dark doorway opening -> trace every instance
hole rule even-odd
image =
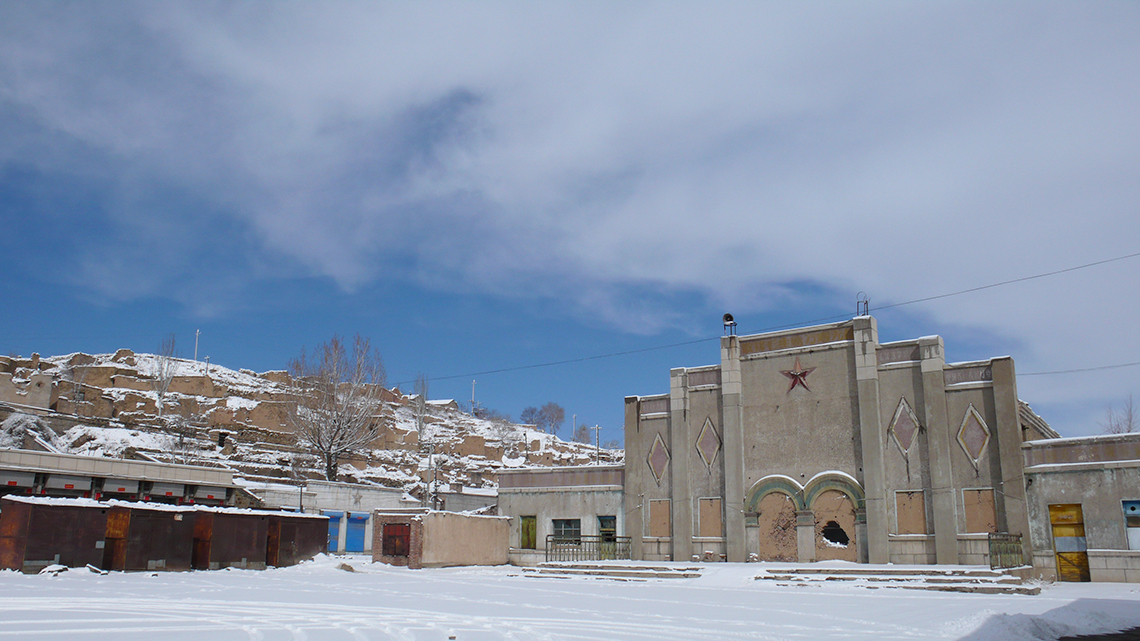
[[[829,521],[822,530],[821,534],[826,540],[834,544],[845,546],[849,544],[850,540],[848,535],[836,521]]]

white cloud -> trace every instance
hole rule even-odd
[[[853,300],[855,290],[870,291],[874,304],[920,297],[1137,251],[1140,150],[1140,9],[1131,4],[977,4],[790,5],[749,3],[684,3],[453,3],[223,4],[55,5],[45,9],[9,8],[0,101],[33,117],[47,131],[65,134],[130,169],[122,189],[145,189],[148,180],[177,183],[228,211],[257,238],[248,251],[272,253],[350,289],[393,273],[437,287],[507,296],[575,299],[605,319],[643,318],[642,328],[685,323],[683,315],[627,299],[632,290],[697,292],[742,314],[773,304],[750,292],[780,293],[787,282],[813,282]],[[1140,343],[1130,321],[1140,315],[1135,289],[1140,268],[1135,260],[1060,278],[931,303],[922,310],[948,327],[971,327],[1023,341],[1023,370],[1136,359]],[[1038,378],[1024,385],[1054,396],[1123,393],[1124,382],[1099,390]],[[146,235],[146,213],[126,207],[113,213],[128,229]],[[150,273],[141,288],[162,289]]]

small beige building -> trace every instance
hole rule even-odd
[[[507,540],[510,518],[438,511],[422,508],[379,510],[372,515],[375,525],[373,532],[372,561],[414,569],[470,565],[502,565],[508,562]]]

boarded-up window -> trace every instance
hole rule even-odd
[[[721,498],[702,498],[698,499],[699,507],[699,536],[704,537],[719,537],[723,536]]]
[[[965,489],[963,493],[966,524],[966,533],[997,532],[997,522],[993,489]]]
[[[671,537],[671,502],[667,499],[662,500],[649,500],[649,537]]]
[[[896,495],[896,511],[898,528],[897,534],[928,534],[927,525],[924,491],[898,491]]]
[[[1129,500],[1123,502],[1127,538],[1130,550],[1140,550],[1140,500]]]

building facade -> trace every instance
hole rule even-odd
[[[500,514],[510,517],[509,544],[510,563],[517,565],[533,565],[546,560],[583,560],[587,558],[630,558],[624,544],[626,525],[623,510],[623,492],[624,466],[594,465],[569,467],[504,469],[499,472],[498,509]]]
[[[946,364],[943,340],[937,336],[880,344],[875,318],[863,316],[844,322],[751,336],[724,336],[718,365],[672,369],[668,394],[625,398],[626,474],[624,488],[625,531],[632,539],[633,559],[689,561],[692,557],[803,562],[830,559],[877,563],[983,564],[990,531],[1022,534],[1028,559],[1030,529],[1022,457],[1022,442],[1057,436],[1018,397],[1013,359],[1006,357],[966,363]]]
[[[233,470],[145,461],[114,459],[17,449],[0,449],[0,495],[50,496],[54,497],[108,499],[165,503],[249,507],[254,499],[233,483]]]
[[[1033,441],[1023,445],[1033,565],[1043,577],[1072,581],[1117,581],[1140,582],[1140,433]]]

